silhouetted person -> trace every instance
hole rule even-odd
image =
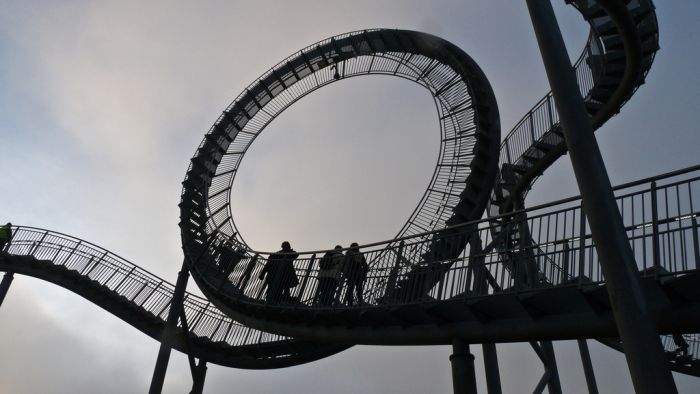
[[[9,243],[12,237],[12,225],[9,221],[6,225],[2,226],[0,226],[0,252],[4,249],[6,244]]]
[[[342,246],[336,245],[333,251],[327,252],[321,259],[319,263],[318,284],[317,296],[320,304],[326,306],[330,306],[333,302],[340,278],[344,257],[342,253]]]
[[[672,334],[672,338],[677,348],[675,351],[679,354],[684,356],[688,354],[689,345],[688,343],[684,338],[682,334],[674,333],[676,334]]]
[[[260,280],[264,279],[267,285],[266,300],[273,302],[278,302],[282,301],[289,302],[291,301],[290,289],[298,285],[299,282],[292,262],[299,256],[291,247],[289,242],[286,241],[282,243],[282,250],[270,255],[264,267],[259,276]]]
[[[343,265],[343,274],[347,283],[346,301],[349,306],[354,304],[354,296],[356,292],[357,304],[363,304],[363,287],[369,268],[365,258],[359,251],[359,247],[357,243],[352,243],[346,253]]]
[[[231,242],[228,241],[221,245],[219,252],[220,253],[219,262],[219,267],[224,278],[228,280],[229,275],[233,272],[236,266],[245,256],[245,251],[238,249],[234,249]]]

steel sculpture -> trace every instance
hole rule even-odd
[[[642,84],[658,49],[658,27],[652,1],[568,0],[592,27],[586,46],[567,77],[568,64],[563,47],[556,42],[558,30],[547,3],[528,1],[553,91],[535,105],[501,142],[499,117],[495,97],[483,72],[467,54],[445,40],[421,32],[381,29],[357,31],[328,38],[294,53],[258,78],[229,105],[202,140],[188,168],[180,201],[180,228],[185,259],[176,285],[169,284],[119,257],[85,241],[52,231],[14,226],[12,238],[0,255],[0,268],[8,273],[0,284],[0,294],[5,295],[15,272],[47,280],[78,293],[162,343],[150,392],[160,393],[171,347],[188,354],[193,377],[193,393],[202,391],[207,362],[240,368],[275,368],[309,362],[339,352],[354,344],[411,345],[451,344],[455,393],[475,392],[474,359],[469,352],[470,344],[483,344],[488,392],[501,393],[495,343],[529,341],[546,368],[534,392],[562,392],[551,340],[577,339],[589,392],[598,392],[586,340],[592,338],[626,353],[637,391],[675,392],[668,369],[700,377],[700,292],[700,245],[698,231],[700,165],[611,188],[606,203],[611,211],[619,211],[618,232],[627,251],[626,279],[613,273],[615,256],[600,241],[600,221],[588,220],[597,214],[588,202],[590,185],[581,184],[582,195],[526,209],[524,196],[544,170],[569,150],[579,158],[574,139],[587,137],[620,110]],[[316,298],[321,251],[304,252],[292,264],[299,283],[284,299],[265,296],[267,283],[257,279],[271,254],[251,249],[236,227],[229,195],[244,154],[265,127],[300,98],[330,83],[371,74],[396,76],[425,86],[434,98],[440,126],[440,155],[431,181],[412,215],[393,239],[359,247],[369,266],[361,304],[343,304],[345,289],[341,287],[330,304]],[[222,268],[221,255],[224,244],[236,248],[240,260],[230,271]],[[628,286],[636,296],[636,306],[618,300],[619,286]],[[207,299],[184,292],[190,274]],[[596,161],[597,187],[606,188],[603,161]],[[624,316],[635,316],[642,330],[624,323]]]

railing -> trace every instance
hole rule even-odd
[[[49,261],[54,265],[63,267],[97,283],[138,308],[145,314],[150,314],[162,321],[166,321],[174,288],[172,284],[110,252],[88,242],[63,234],[30,227],[14,227],[12,241],[4,248],[9,254],[31,256],[38,260]],[[240,325],[214,307],[207,299],[186,292],[184,303],[184,310],[190,332],[196,336],[208,339],[214,342],[224,342],[232,346],[238,346],[285,340],[282,336],[266,333]]]
[[[498,168],[502,168],[503,164],[514,164],[521,160],[524,153],[533,146],[536,141],[540,141],[545,134],[552,131],[559,122],[558,114],[550,91],[517,123],[504,139],[501,144],[501,150]],[[596,76],[600,74],[598,70],[594,72],[592,64],[596,61],[591,57],[601,53],[598,39],[594,34],[590,34],[585,49],[574,64],[577,80],[582,97],[586,98],[591,90],[595,86]]]
[[[484,220],[435,232],[362,246],[361,254],[371,267],[361,284],[363,299],[352,306],[347,305],[348,273],[338,275],[343,281],[335,293],[332,303],[321,304],[318,297],[319,270],[318,262],[326,251],[306,252],[288,263],[268,262],[269,253],[253,252],[247,256],[224,277],[219,274],[222,263],[219,253],[221,246],[214,240],[195,268],[211,284],[244,302],[310,308],[338,308],[398,305],[480,297],[496,293],[537,291],[543,287],[560,286],[592,286],[603,284],[604,280],[579,198],[572,198],[503,216],[502,228],[494,240],[491,220]],[[700,258],[697,217],[700,209],[700,195],[694,192],[700,185],[699,166],[689,169],[616,188],[617,200],[638,266],[643,275],[658,278],[681,275],[698,269]],[[259,280],[264,264],[291,264],[294,268],[274,280]],[[436,259],[445,250],[467,242],[468,246],[456,258]],[[518,238],[525,227],[529,229],[534,244],[512,244],[510,240]],[[268,288],[290,282],[289,291]]]
[[[486,132],[483,125],[488,117],[482,116],[482,130],[478,130],[475,121],[479,112],[470,93],[471,79],[481,78],[474,72],[460,74],[465,67],[463,59],[457,59],[448,45],[434,45],[437,38],[420,33],[389,30],[364,30],[344,34],[320,41],[288,57],[260,76],[237,97],[217,120],[201,143],[190,167],[183,191],[183,200],[192,200],[187,194],[192,191],[187,181],[200,182],[199,166],[205,166],[210,185],[199,188],[207,194],[198,196],[207,209],[200,214],[206,215],[207,232],[217,231],[227,236],[238,245],[245,247],[246,243],[234,224],[230,202],[230,190],[243,156],[254,140],[272,120],[298,100],[319,88],[343,79],[372,74],[398,76],[426,87],[433,97],[439,119],[441,142],[436,167],[431,180],[416,208],[398,234],[399,237],[421,233],[443,227],[460,201],[460,193],[471,172],[470,163],[483,149],[475,149],[477,131]],[[421,51],[433,46],[438,54]],[[491,103],[478,103],[489,108]]]

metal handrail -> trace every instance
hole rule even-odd
[[[493,239],[490,231],[493,224],[489,218],[461,226],[433,232],[433,237],[415,236],[402,238],[403,257],[415,257],[407,264],[376,256],[396,256],[396,239],[361,246],[362,254],[367,262],[373,262],[365,281],[365,294],[384,295],[367,301],[377,307],[450,300],[456,297],[474,298],[507,291],[523,292],[536,291],[542,286],[590,286],[604,283],[591,237],[587,230],[579,198],[570,198],[523,210],[527,217],[522,220],[531,230],[535,245],[503,246],[502,241]],[[693,192],[700,186],[699,165],[687,169],[645,179],[647,187],[641,190],[628,190],[644,184],[636,181],[617,187],[617,199],[640,271],[655,277],[675,276],[698,270],[700,247],[697,240],[697,219],[700,195]],[[217,284],[220,291],[229,292],[241,302],[266,305],[272,307],[347,308],[341,301],[330,307],[314,304],[319,269],[310,265],[312,256],[324,251],[303,252],[293,263],[298,280],[307,284],[303,291],[293,290],[290,294],[294,299],[274,300],[264,298],[267,282],[249,280],[244,287],[238,287],[248,259],[231,273],[225,285]],[[470,246],[455,259],[436,261],[425,255],[435,243],[449,245],[451,240],[480,239],[483,250],[474,252]],[[204,281],[217,278],[218,261],[205,257],[196,268]],[[270,254],[256,251],[259,257],[252,269],[253,279],[259,274]],[[486,292],[475,292],[482,285],[474,279],[479,276],[493,283]],[[386,294],[387,289],[401,283],[405,285],[401,296]],[[650,205],[653,193],[658,204],[658,218],[652,219]],[[651,244],[661,245],[662,251],[656,258],[651,252]],[[218,245],[213,243],[205,256],[216,256]],[[526,251],[534,253],[534,259],[525,262],[522,257]],[[397,267],[395,283],[389,284],[391,270]],[[517,228],[519,219],[514,214],[511,219],[513,228]],[[479,259],[483,260],[477,268],[472,262]],[[338,300],[345,296],[341,288]]]
[[[230,204],[226,206],[229,199],[230,189],[242,157],[260,132],[277,116],[296,101],[319,88],[336,81],[327,65],[333,63],[344,66],[342,79],[369,74],[386,74],[408,79],[427,88],[432,94],[440,120],[441,147],[436,167],[431,180],[418,205],[396,237],[420,233],[444,226],[459,198],[450,197],[446,208],[443,196],[457,196],[460,189],[458,178],[466,178],[470,171],[470,158],[478,155],[472,152],[473,141],[466,138],[477,133],[476,117],[462,119],[453,113],[461,108],[472,110],[470,104],[472,100],[470,88],[456,72],[443,64],[435,73],[427,73],[433,60],[410,50],[400,53],[389,51],[376,53],[359,47],[372,45],[371,40],[384,40],[383,36],[406,34],[400,31],[374,29],[347,33],[324,40],[303,49],[280,62],[250,85],[231,103],[210,129],[207,137],[214,136],[217,128],[230,122],[231,113],[252,113],[242,131],[235,134],[232,141],[218,141],[223,156],[212,160],[211,175],[217,185],[204,188],[210,194],[201,198],[206,207],[207,231],[218,230],[250,250],[232,219]],[[413,32],[414,38],[403,38],[402,46],[426,47],[417,41],[440,40],[425,34]],[[321,53],[320,47],[334,47],[339,59],[328,59]],[[444,59],[455,58],[452,54],[440,46],[436,46]],[[252,92],[260,89],[261,83],[268,94],[257,97]],[[198,152],[211,141],[206,137],[198,147]],[[275,86],[261,82],[273,76]],[[186,183],[195,163],[190,163]],[[183,190],[183,198],[187,192],[187,185]],[[346,48],[339,45],[342,40]]]
[[[174,290],[174,285],[135,265],[123,258],[87,241],[61,233],[28,226],[13,226],[11,243],[5,249],[10,254],[32,256],[39,260],[50,260],[51,264],[64,267],[99,283],[107,289],[114,291],[116,296],[124,297],[135,306],[165,322],[167,320],[168,306]],[[183,306],[188,320],[198,322],[197,326],[192,328],[191,334],[216,342],[225,342],[232,346],[255,345],[259,342],[246,342],[245,338],[250,338],[249,331],[256,333],[252,337],[260,337],[259,331],[242,325],[234,321],[211,304],[207,299],[187,292]],[[277,335],[265,333],[266,342],[282,341],[289,338]]]

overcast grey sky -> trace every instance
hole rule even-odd
[[[278,61],[305,46],[332,35],[364,28],[386,27],[419,30],[440,36],[460,46],[478,62],[492,83],[500,107],[503,135],[549,89],[524,3],[507,0],[417,1],[156,1],[0,1],[0,168],[0,220],[56,230],[94,242],[173,282],[181,260],[177,204],[187,163],[208,127],[243,88]],[[345,80],[307,96],[272,123],[247,154],[233,188],[234,215],[246,240],[256,249],[273,250],[285,238],[298,250],[391,238],[411,213],[432,174],[438,147],[438,121],[428,92],[415,85],[385,76]],[[53,285],[18,275],[0,312],[0,393],[118,393],[147,391],[159,343],[81,298]],[[662,45],[647,81],[622,111],[596,134],[614,184],[697,164],[700,77],[697,73],[700,5],[694,1],[656,1]],[[442,393],[451,391],[448,347],[356,347],[338,355],[303,366],[271,371],[246,371],[210,366],[205,388],[208,393],[331,393]],[[543,372],[534,352],[526,344],[498,345],[504,393],[531,392]],[[590,342],[601,393],[632,392],[623,355]],[[545,173],[527,199],[532,203],[578,194],[566,156]],[[585,383],[573,342],[554,344],[566,393],[585,393]],[[572,56],[577,56],[587,35],[587,26],[574,10],[554,1]],[[185,356],[177,353],[172,358],[164,392],[187,393],[191,384]],[[676,375],[682,393],[699,392],[700,380]],[[479,349],[475,346],[479,383],[483,389],[483,372]]]

